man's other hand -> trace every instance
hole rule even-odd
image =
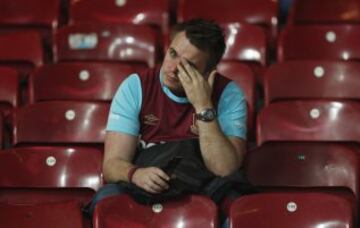
[[[148,167],[146,168],[138,168],[133,175],[132,180],[132,182],[138,186],[139,187],[150,193],[157,194],[155,193],[160,193],[165,190],[169,188],[168,182],[170,179],[168,175],[163,171],[159,168],[155,167]]]

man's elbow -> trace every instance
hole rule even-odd
[[[241,165],[239,164],[232,164],[234,165],[229,165],[225,167],[226,166],[219,167],[211,171],[217,176],[224,177],[225,177],[230,175],[239,170]]]

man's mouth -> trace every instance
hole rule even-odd
[[[172,80],[173,81],[179,81],[178,76],[176,74],[172,73],[168,74],[167,73],[168,78]]]

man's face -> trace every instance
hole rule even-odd
[[[190,42],[186,37],[185,32],[181,32],[175,35],[172,41],[163,61],[162,67],[163,73],[163,83],[171,90],[176,93],[182,94],[184,91],[180,81],[177,74],[178,72],[177,67],[180,63],[181,59],[184,59],[188,61],[188,63],[204,76],[208,76],[205,73],[208,57],[207,53],[199,49],[190,43]]]

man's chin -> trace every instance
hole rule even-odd
[[[168,81],[165,80],[164,83],[165,86],[172,92],[177,95],[183,95],[184,93],[184,91],[182,85],[179,83],[172,83]]]

